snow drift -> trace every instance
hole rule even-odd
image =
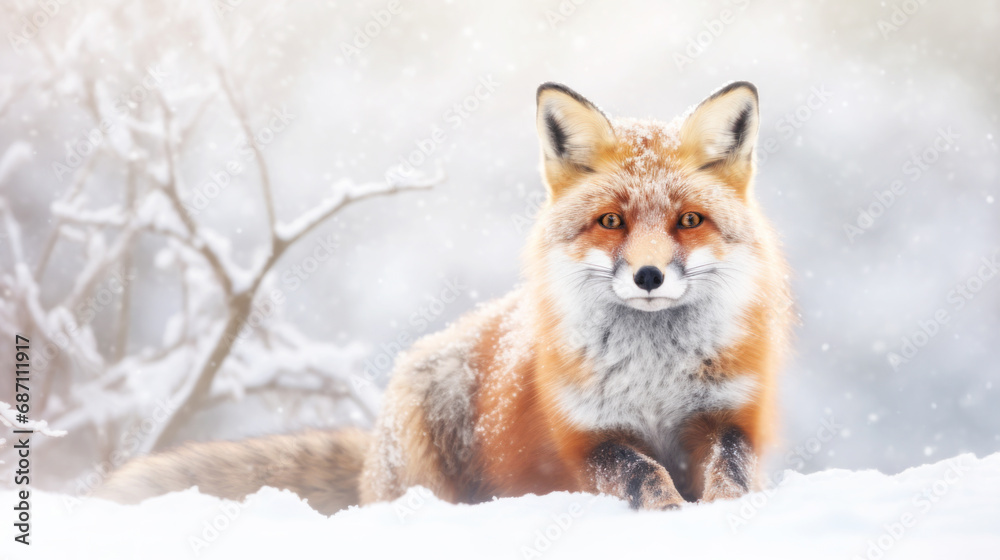
[[[628,558],[647,555],[676,558],[764,557],[769,558],[903,558],[982,557],[1000,548],[1000,452],[981,459],[968,455],[910,469],[892,476],[873,471],[830,470],[807,475],[787,471],[776,488],[732,501],[689,505],[676,512],[635,512],[614,497],[567,493],[499,499],[479,505],[454,505],[438,500],[425,489],[414,488],[399,501],[346,510],[328,518],[317,513],[292,493],[266,488],[243,503],[222,500],[190,490],[153,499],[137,506],[124,506],[97,499],[83,499],[43,492],[32,493],[32,527],[30,548],[4,540],[0,557],[27,558],[318,558]],[[13,491],[2,492],[3,503],[15,503]]]

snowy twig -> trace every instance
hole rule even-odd
[[[14,171],[21,165],[25,163],[31,159],[32,146],[28,143],[24,141],[15,141],[8,147],[0,158],[0,185],[5,184]]]
[[[75,309],[92,290],[114,263],[120,261],[127,252],[131,250],[140,228],[130,223],[123,227],[122,232],[116,237],[112,246],[98,259],[90,261],[77,278],[69,295],[64,301],[61,306],[67,309]]]
[[[48,427],[47,422],[39,420],[31,420],[27,422],[18,422],[16,418],[17,413],[10,404],[0,401],[0,422],[9,428],[16,428],[20,430],[30,430],[51,437],[60,437],[65,436],[67,432],[63,430],[54,430]]]
[[[254,159],[259,173],[268,220],[268,226],[271,239],[272,250],[276,249],[277,240],[276,233],[277,220],[269,172],[261,150],[254,139],[254,135],[246,112],[234,93],[230,84],[227,74],[221,65],[217,65],[216,69],[220,84],[232,109],[236,115],[247,138],[247,142],[254,155]]]
[[[354,186],[348,182],[340,182],[340,193],[323,201],[312,209],[304,213],[297,219],[289,224],[279,223],[276,227],[276,234],[280,246],[287,246],[295,242],[348,204],[376,196],[392,195],[405,190],[425,190],[444,181],[445,175],[442,166],[438,163],[434,177],[405,177],[397,175],[390,175],[385,182],[368,183]]]
[[[10,94],[0,101],[0,120],[4,117],[9,109],[14,105],[15,101],[29,89],[32,84],[32,80],[24,80],[16,86],[12,88],[12,90]]]
[[[169,200],[174,212],[184,225],[189,238],[189,244],[196,250],[203,255],[223,289],[228,298],[233,294],[233,282],[222,263],[220,258],[207,243],[197,238],[199,228],[185,209],[181,201],[179,190],[179,179],[176,166],[176,154],[173,146],[172,133],[172,112],[162,94],[157,91],[156,96],[159,100],[164,116],[164,124],[165,132],[163,141],[168,173],[167,181],[163,189]]]
[[[93,169],[96,159],[94,154],[90,154],[84,164],[74,175],[74,179],[70,188],[60,201],[53,204],[52,210],[55,215],[57,208],[68,207],[74,204],[89,176]],[[56,215],[57,219],[43,249],[34,273],[36,280],[40,282],[44,275],[54,249],[62,234],[62,225],[67,221],[65,216]],[[70,212],[75,218],[78,212]]]
[[[6,202],[0,198],[0,214],[4,219],[4,227],[6,232],[3,237],[7,240],[12,257],[15,265],[24,263],[23,247],[21,241],[20,227],[10,210]]]
[[[178,125],[178,138],[181,145],[186,145],[201,119],[210,105],[214,102],[216,96],[213,92],[200,101],[198,108],[194,112],[188,122]]]
[[[131,284],[126,282],[121,287],[121,297],[117,321],[117,330],[112,362],[119,363],[124,357],[129,334],[132,294]],[[128,167],[126,185],[126,195],[125,206],[136,210],[137,203],[136,169],[134,164],[130,163]],[[124,255],[122,260],[121,269],[126,277],[131,277],[133,263],[131,251],[127,251]]]

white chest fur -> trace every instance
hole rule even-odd
[[[669,453],[676,444],[680,425],[694,414],[704,411],[734,409],[752,400],[757,387],[751,376],[704,375],[706,370],[722,349],[727,348],[741,336],[741,317],[752,297],[754,259],[746,250],[734,250],[726,257],[726,283],[693,283],[688,285],[682,301],[673,307],[652,312],[634,309],[623,304],[608,287],[597,282],[581,282],[577,290],[553,290],[553,296],[561,316],[560,326],[569,351],[584,352],[593,371],[591,381],[582,386],[565,387],[560,403],[572,422],[586,430],[627,430],[639,436],[663,456]],[[550,262],[553,280],[563,278],[588,265],[612,266],[610,258],[594,250],[583,264],[557,255]]]
[[[715,357],[722,342],[718,325],[701,310],[681,308],[650,314],[621,307],[611,320],[580,329],[579,333],[595,371],[590,384],[564,389],[562,405],[574,423],[587,430],[626,430],[639,436],[660,453],[668,453],[675,444],[680,425],[693,414],[704,411],[734,409],[751,400],[756,387],[751,377],[743,376],[722,379],[704,373],[707,362]]]

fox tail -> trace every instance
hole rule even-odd
[[[326,515],[359,503],[359,482],[365,455],[370,443],[370,435],[360,429],[318,430],[237,441],[188,443],[168,451],[134,459],[115,472],[94,494],[99,497],[129,504],[139,503],[147,498],[196,486],[204,493],[228,499],[241,500],[265,486],[291,490],[307,500],[310,506]]]

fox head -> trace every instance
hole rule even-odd
[[[541,280],[546,300],[555,304],[561,313],[585,321],[591,315],[616,320],[622,315],[661,315],[696,309],[707,314],[737,316],[753,298],[762,241],[770,233],[753,200],[754,154],[758,131],[758,93],[749,82],[735,82],[717,91],[688,112],[670,122],[610,118],[589,101],[565,86],[546,82],[537,91],[537,129],[541,143],[541,173],[548,192],[548,203],[540,213],[529,252],[529,277]]]

